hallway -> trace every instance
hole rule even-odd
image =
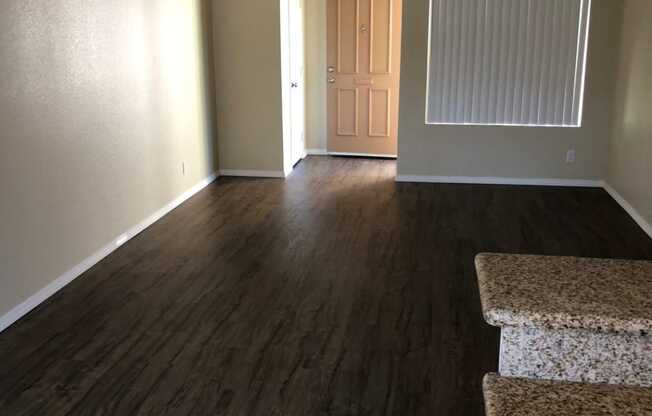
[[[394,183],[396,161],[319,157],[307,157],[287,180],[222,178],[146,230],[0,335],[0,414],[63,415],[122,414],[317,415],[483,415],[482,375],[497,369],[498,331],[482,321],[473,258],[480,251],[622,258],[652,259],[652,244],[649,238],[603,189]]]

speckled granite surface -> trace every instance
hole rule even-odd
[[[607,385],[555,382],[514,378],[505,378],[490,374],[485,377],[484,384],[486,416],[648,416],[652,415],[652,389]]]
[[[488,323],[497,326],[523,326],[553,329],[574,328],[589,329],[600,332],[615,332],[647,335],[652,333],[652,261],[637,261],[520,255],[492,254],[480,254],[475,258],[484,316]]]
[[[509,376],[596,383],[620,384],[647,387],[652,387],[652,336],[640,336],[629,334],[601,333],[589,330],[569,329],[543,329],[523,327],[502,327],[501,332],[500,367],[499,371],[501,376]]]

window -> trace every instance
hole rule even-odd
[[[591,0],[431,0],[426,109],[426,124],[504,125],[581,127],[584,87],[584,80]]]

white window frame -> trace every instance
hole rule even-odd
[[[580,85],[578,117],[577,123],[573,124],[534,124],[530,123],[526,124],[496,123],[462,122],[437,122],[429,121],[431,74],[431,69],[433,18],[433,4],[434,0],[429,0],[428,23],[428,41],[427,52],[426,75],[425,125],[453,126],[518,127],[526,127],[535,128],[539,127],[560,128],[581,128],[583,124],[585,89],[588,61],[588,54],[592,5],[592,0],[581,0],[583,4],[587,3],[588,10],[586,19],[586,30],[583,37],[581,31],[578,36],[578,51],[581,47],[581,42],[584,42],[583,57],[583,68],[579,82]],[[580,60],[580,54],[576,53],[576,60]]]

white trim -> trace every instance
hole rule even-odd
[[[393,158],[397,158],[397,155],[374,154],[370,153],[362,153],[340,152],[330,152],[326,149],[320,149],[315,148],[311,149],[306,149],[306,155],[317,155],[324,156],[322,155],[341,156],[347,156],[368,157]]]
[[[571,121],[561,120],[560,124],[543,123],[539,122],[544,116],[550,122],[559,122],[554,115],[543,115],[526,106],[522,106],[529,114],[527,118],[521,111],[513,111],[501,118],[513,118],[522,122],[514,124],[490,122],[494,114],[504,107],[502,102],[477,105],[476,94],[464,94],[464,109],[455,109],[456,103],[460,99],[455,89],[460,79],[450,79],[457,64],[462,65],[480,65],[486,61],[487,55],[473,48],[468,52],[454,52],[442,61],[436,55],[447,52],[436,46],[437,40],[451,34],[476,44],[478,35],[484,35],[476,30],[459,29],[457,24],[469,20],[483,19],[487,27],[516,21],[523,22],[523,16],[518,14],[506,16],[499,11],[492,16],[488,7],[481,13],[472,6],[470,10],[457,8],[453,17],[451,8],[455,1],[430,0],[428,7],[425,108],[425,125],[473,126],[538,127],[577,128],[582,126],[583,112],[591,13],[591,0],[580,0],[577,27],[577,40],[563,36],[557,38],[564,53],[560,56],[551,49],[549,56],[544,50],[541,57],[551,68],[563,67],[564,80],[571,83],[572,90],[562,82],[556,85],[557,92],[564,96],[562,106],[572,110]],[[501,44],[505,42],[505,32],[494,41],[484,45],[490,55],[503,60],[507,57]],[[509,56],[515,56],[516,62],[527,57],[527,49],[537,46],[534,37],[528,36],[528,40],[514,49],[514,44]],[[509,90],[518,81],[511,79],[503,82],[502,79],[487,87]],[[528,77],[520,80],[521,84],[537,88],[539,83],[536,79]],[[541,21],[541,17],[551,12],[556,16],[568,13],[569,9],[560,10],[556,9],[542,13],[535,21]],[[471,84],[482,81],[481,72],[471,70]],[[444,27],[439,27],[436,18],[453,19],[452,23]],[[539,103],[544,109],[556,100],[546,100],[542,103],[540,94]],[[431,91],[441,86],[445,88],[443,96],[435,97],[437,91]],[[473,123],[461,122],[464,120],[480,120]],[[541,59],[535,60],[534,65],[541,65]],[[535,122],[527,122],[528,118],[539,119]],[[441,65],[446,59],[450,62],[446,65]],[[436,102],[441,101],[441,105],[432,105]],[[453,87],[451,94],[445,92]],[[435,9],[439,5],[439,13]],[[442,12],[442,7],[447,10]]]
[[[281,105],[282,115],[282,139],[283,161],[283,171],[286,172],[292,169],[294,163],[292,161],[292,125],[290,79],[291,81],[290,42],[290,33],[289,22],[290,4],[289,0],[280,0],[280,28],[279,32],[281,56],[280,75],[282,101]],[[242,176],[267,177],[271,175],[249,174],[241,174],[240,171],[234,170],[232,174],[221,173],[226,176]]]
[[[583,120],[583,116],[585,97],[585,93],[586,75],[588,64],[588,58],[589,40],[591,24],[592,0],[588,0],[587,12],[585,36],[584,42],[583,61],[584,70],[582,71],[582,75],[580,91],[580,100],[578,112],[578,123],[581,127]],[[581,9],[579,10],[584,10],[582,3]]]
[[[283,178],[288,177],[284,171],[274,171],[252,170],[243,170],[225,169],[220,171],[220,176],[246,177],[250,177],[273,178]]]
[[[498,177],[478,177],[456,176],[439,176],[417,175],[397,175],[396,180],[398,182],[444,183],[459,184],[477,184],[500,185],[519,185],[542,186],[579,187],[591,187],[598,188],[602,187],[603,182],[599,180],[567,179],[543,178],[520,178]]]
[[[147,228],[207,186],[217,179],[218,175],[214,173],[201,181],[147,218],[124,233],[118,236],[94,253],[44,287],[4,315],[0,317],[0,332],[3,331],[28,313],[110,254],[123,244]]]
[[[426,121],[426,125],[439,126],[467,126],[490,127],[516,127],[535,128],[539,127],[546,128],[581,128],[581,121],[576,124],[557,125],[555,124],[521,124],[499,123],[476,123],[470,122],[466,123],[444,122],[430,122]]]
[[[362,157],[383,158],[397,158],[397,155],[378,154],[366,153],[341,152],[327,152],[328,155],[335,156],[347,156]]]
[[[606,181],[602,183],[605,191],[609,193],[612,198],[616,200],[619,204],[633,219],[652,239],[652,226],[633,206],[610,185]]]
[[[575,187],[580,187],[603,188],[632,218],[643,230],[647,234],[652,238],[652,225],[623,197],[609,184],[605,181],[601,180],[586,180],[535,178],[482,177],[450,176],[408,175],[396,175],[396,182],[435,183],[466,184],[509,185],[544,186]]]
[[[432,51],[431,53],[432,45],[432,20],[433,0],[429,0],[428,23],[428,40],[427,51],[426,74],[426,78],[425,111],[425,124],[428,125],[429,123],[429,118],[428,118],[430,98],[429,95],[431,81],[430,70],[430,66]]]

